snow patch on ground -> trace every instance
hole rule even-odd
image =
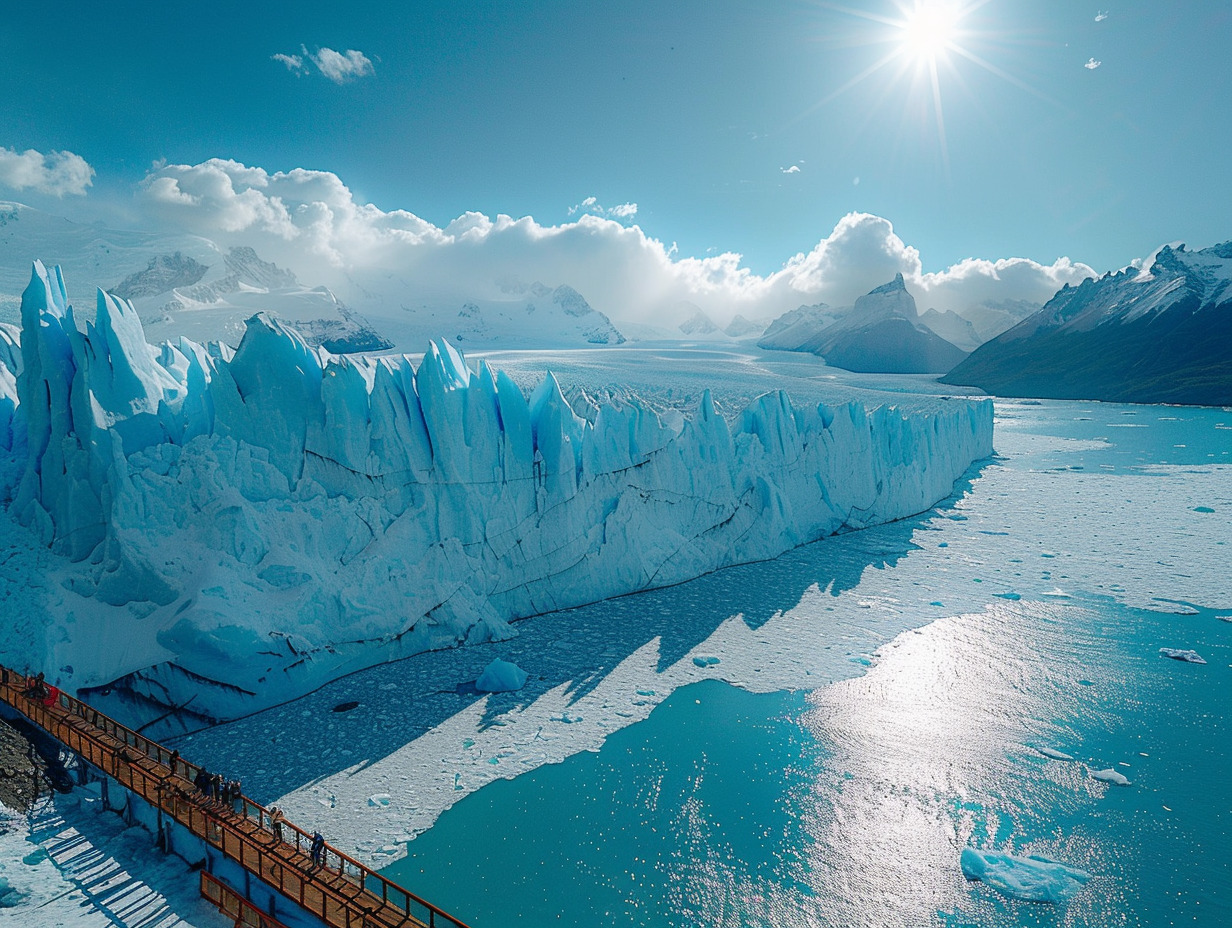
[[[127,826],[118,815],[101,810],[101,803],[86,790],[41,799],[28,816],[0,807],[0,921],[12,920],[23,928],[50,928],[69,925],[81,928],[232,928],[232,921],[199,896],[199,875],[177,856],[163,854],[155,846],[153,834],[138,826]]]

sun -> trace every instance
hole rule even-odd
[[[958,36],[961,12],[954,4],[924,0],[918,0],[912,9],[903,11],[905,17],[897,24],[901,32],[902,51],[920,64],[933,64],[953,47]]]

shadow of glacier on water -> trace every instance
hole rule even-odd
[[[755,632],[777,615],[794,609],[811,590],[828,599],[855,588],[867,570],[889,569],[919,548],[912,538],[967,494],[991,459],[974,464],[956,484],[950,497],[924,513],[892,523],[830,537],[793,549],[771,560],[725,568],[686,583],[520,620],[514,625],[519,635],[509,640],[429,652],[352,673],[292,702],[196,733],[166,740],[194,762],[243,780],[246,794],[264,804],[342,771],[363,771],[485,699],[480,730],[502,724],[501,717],[524,710],[562,686],[571,706],[588,695],[628,658],[648,646],[656,647],[659,673],[683,660],[734,616]],[[472,685],[493,658],[514,662],[529,674],[525,686],[517,692],[482,694]]]

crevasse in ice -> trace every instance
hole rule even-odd
[[[79,327],[59,272],[36,264],[22,303],[22,330],[0,329],[0,443],[9,463],[0,470],[0,497],[45,546],[86,570],[74,593],[129,610],[149,637],[112,649],[49,644],[49,654],[29,656],[31,666],[75,663],[73,687],[121,681],[129,693],[166,705],[188,700],[203,718],[225,718],[295,695],[352,670],[427,649],[506,637],[513,619],[689,579],[726,565],[768,558],[806,541],[919,513],[948,495],[965,468],[992,451],[992,403],[953,401],[934,414],[905,416],[892,408],[794,406],[782,391],[761,395],[729,425],[705,393],[693,417],[673,427],[639,404],[601,407],[590,422],[576,415],[550,373],[528,398],[509,377],[481,363],[472,369],[450,344],[433,342],[417,369],[407,358],[351,359],[308,347],[295,331],[260,313],[250,319],[239,349],[188,342],[149,347],[131,304],[99,290],[95,321]]]

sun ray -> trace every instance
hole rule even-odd
[[[1070,111],[1069,107],[1059,101],[984,59],[965,47],[958,46],[953,50],[959,55],[1016,87],[1064,110]]]
[[[866,11],[827,2],[821,2],[819,6],[852,16],[885,25],[899,27],[903,24],[901,19],[895,19]]]

